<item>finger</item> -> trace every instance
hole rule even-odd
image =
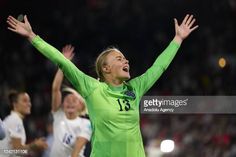
[[[28,18],[27,20],[27,15],[24,16],[24,21],[25,23],[29,23]]]
[[[74,51],[74,47],[71,45],[69,45],[69,48],[72,53]]]
[[[10,26],[10,24],[14,26],[16,26],[18,24],[16,23],[10,19],[7,19],[7,22]]]
[[[69,48],[68,50],[68,45],[67,45],[63,48],[65,52],[68,52]]]
[[[188,19],[186,23],[187,26],[191,23],[193,16],[192,14]]]
[[[63,47],[64,51],[68,51],[69,49],[69,45],[68,44]]]
[[[67,45],[69,50],[70,48],[71,50],[72,45],[70,44]]]
[[[75,48],[72,46],[71,46],[70,50],[73,52]]]
[[[197,25],[191,29],[190,28],[190,32],[194,31],[195,30],[200,26]]]
[[[31,29],[32,29],[27,17],[27,15],[24,16],[24,21],[27,26]]]
[[[17,24],[17,22],[16,22],[10,18],[8,18],[7,21],[7,23],[11,23],[11,24],[16,26]]]
[[[76,53],[72,53],[69,58],[71,60],[74,58],[75,54]]]
[[[18,32],[16,30],[10,27],[7,27],[8,29],[14,32]]]
[[[67,50],[71,52],[73,52],[74,48],[70,43],[68,46],[67,44]]]
[[[16,25],[18,22],[19,21],[12,16],[8,16],[8,20],[10,20],[14,22]]]
[[[185,24],[189,16],[189,14],[187,14],[184,19],[182,23],[183,24]]]
[[[178,22],[176,18],[174,18],[175,27],[177,25],[178,27]]]
[[[191,22],[188,27],[191,28],[195,22],[195,20],[196,22],[195,17]]]
[[[67,49],[68,47],[68,45],[66,45],[62,48]]]
[[[15,29],[16,28],[16,24],[15,23],[11,21],[7,21],[8,25]]]

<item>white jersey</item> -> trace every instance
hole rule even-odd
[[[51,150],[50,157],[70,157],[75,144],[76,139],[77,137],[81,137],[85,138],[89,141],[91,137],[92,131],[90,121],[84,118],[78,117],[75,119],[71,120],[67,119],[65,114],[62,109],[57,110],[59,111],[53,112],[54,123],[53,121],[53,129],[54,139],[53,144]],[[84,153],[85,145],[81,150],[79,154],[79,157],[84,157]]]
[[[2,140],[0,142],[0,150],[3,151],[5,149],[12,149],[11,142],[11,138],[20,138],[21,140],[21,144],[24,145],[25,145],[26,140],[26,136],[25,131],[23,124],[23,121],[17,113],[13,111],[11,111],[11,114],[6,117],[3,122],[5,129],[6,133],[6,137]],[[1,157],[7,157],[10,155],[8,154],[4,154],[2,151],[0,154]]]

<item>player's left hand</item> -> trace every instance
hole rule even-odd
[[[190,33],[198,28],[198,25],[194,26],[194,24],[196,20],[197,19],[193,18],[193,15],[191,15],[187,14],[181,24],[179,25],[177,20],[176,18],[174,19],[175,25],[175,29],[176,37],[180,39],[181,40],[183,40],[188,37]]]

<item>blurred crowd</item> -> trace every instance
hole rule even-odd
[[[167,157],[200,157],[198,156],[207,157],[232,157],[236,156],[236,128],[235,115],[220,115],[202,114],[192,115],[148,115],[143,116],[142,120],[142,124],[144,139],[145,144],[148,157],[156,157],[160,156]],[[175,147],[173,152],[164,154],[160,150],[160,142],[166,139],[172,139],[175,143]]]
[[[153,63],[155,59],[164,49],[172,39],[174,35],[174,25],[173,18],[177,18],[180,22],[186,13],[194,14],[200,27],[184,42],[176,57],[169,68],[146,95],[236,95],[235,75],[236,61],[236,35],[236,0],[201,0],[197,1],[179,0],[117,0],[74,0],[70,1],[56,0],[48,1],[44,0],[38,1],[24,0],[24,3],[16,0],[0,0],[0,64],[1,68],[0,81],[0,115],[3,119],[9,112],[7,96],[11,89],[24,90],[30,94],[32,102],[32,114],[26,118],[25,123],[28,140],[36,137],[49,135],[51,118],[50,119],[51,84],[57,68],[34,49],[28,41],[14,34],[7,30],[6,19],[10,14],[16,17],[20,14],[27,14],[34,31],[49,43],[59,49],[69,43],[75,46],[76,56],[74,62],[85,73],[95,77],[94,64],[97,55],[105,48],[112,45],[117,47],[128,57],[131,67],[131,73],[133,77],[140,75]],[[158,150],[161,139],[172,138],[176,143],[176,148],[172,153],[159,155],[165,157],[193,157],[197,156],[208,157],[231,157],[236,156],[236,115],[216,115],[206,114],[169,115],[147,114],[141,116],[141,126],[148,157],[152,157],[152,151]],[[226,61],[226,65],[222,68],[217,63],[222,56]]]

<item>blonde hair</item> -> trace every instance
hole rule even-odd
[[[118,49],[113,46],[106,48],[104,51],[99,54],[96,60],[95,65],[96,75],[97,73],[98,79],[99,81],[104,82],[105,80],[103,73],[103,70],[102,69],[105,64],[106,66],[106,58],[108,54],[114,51],[116,51],[120,52],[119,49]]]
[[[68,92],[74,94],[79,100],[82,105],[83,103],[83,108],[80,112],[79,110],[79,116],[83,116],[87,114],[88,113],[87,108],[86,102],[85,101],[83,97],[75,90],[74,89],[69,87],[66,87],[61,90],[64,92]]]

